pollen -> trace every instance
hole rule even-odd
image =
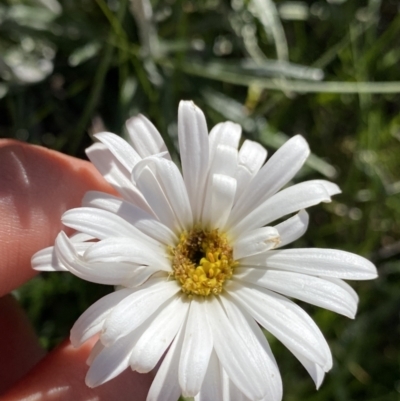
[[[233,270],[237,263],[233,258],[233,250],[229,243],[225,234],[220,233],[218,229],[210,230],[206,230],[195,228],[188,232],[183,232],[180,236],[179,242],[175,248],[170,248],[169,250],[172,262],[172,277],[178,281],[181,286],[183,292],[189,295],[195,295],[208,296],[212,294],[216,295],[222,293],[224,282],[232,277]]]

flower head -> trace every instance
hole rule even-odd
[[[119,192],[120,197],[98,192],[87,192],[81,208],[69,210],[62,217],[63,224],[78,231],[70,239],[61,231],[54,246],[38,252],[32,259],[36,270],[66,270],[88,281],[119,286],[117,290],[96,302],[77,321],[71,331],[71,341],[76,347],[98,333],[99,339],[91,353],[86,383],[92,388],[110,380],[129,367],[140,372],[149,372],[162,360],[148,395],[148,400],[177,400],[181,393],[201,401],[232,399],[240,394],[241,399],[279,401],[282,396],[282,382],[277,365],[260,325],[284,344],[306,368],[318,387],[332,364],[331,354],[325,339],[311,318],[288,297],[311,303],[354,318],[358,301],[356,293],[342,279],[366,280],[376,278],[376,269],[368,260],[347,252],[329,249],[278,249],[300,237],[307,230],[308,216],[304,209],[322,202],[329,202],[340,191],[335,184],[322,180],[313,180],[286,187],[309,155],[308,145],[302,136],[292,137],[264,164],[268,152],[258,144],[246,139],[238,151],[241,127],[231,122],[220,123],[208,133],[204,114],[191,102],[180,102],[178,118],[178,129],[182,174],[171,158],[159,133],[149,120],[139,115],[126,122],[131,144],[111,133],[95,134],[97,142],[87,150],[88,156],[105,178]],[[277,225],[272,222],[296,213]]]

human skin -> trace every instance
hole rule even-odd
[[[62,228],[61,219],[63,212],[71,208],[80,206],[81,200],[86,191],[93,190],[114,193],[113,189],[107,184],[92,164],[57,152],[11,140],[0,140],[0,397],[0,401],[52,401],[56,400],[87,401],[136,401],[145,400],[152,379],[151,375],[141,375],[128,370],[113,380],[95,389],[88,388],[83,381],[88,368],[86,360],[93,345],[93,340],[76,349],[66,340],[47,355],[40,346],[29,320],[17,302],[9,293],[34,276],[36,272],[32,270],[30,262],[32,256],[36,251],[53,244],[56,236]]]

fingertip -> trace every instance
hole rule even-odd
[[[2,221],[0,228],[0,296],[9,292],[36,274],[30,265],[30,258],[37,251],[52,244],[56,235],[62,227],[60,218],[64,211],[80,205],[82,197],[87,190],[97,190],[107,192],[114,192],[111,187],[107,184],[91,163],[68,156],[42,147],[30,145],[12,140],[0,140],[0,214]]]

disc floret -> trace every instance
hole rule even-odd
[[[229,243],[225,233],[220,233],[218,229],[208,230],[200,228],[195,228],[189,231],[185,231],[181,233],[179,242],[176,247],[170,249],[172,261],[173,276],[180,284],[183,292],[189,295],[196,295],[207,296],[211,294],[217,295],[221,293],[223,288],[224,282],[232,276],[234,267],[238,264],[233,258],[233,250]]]

